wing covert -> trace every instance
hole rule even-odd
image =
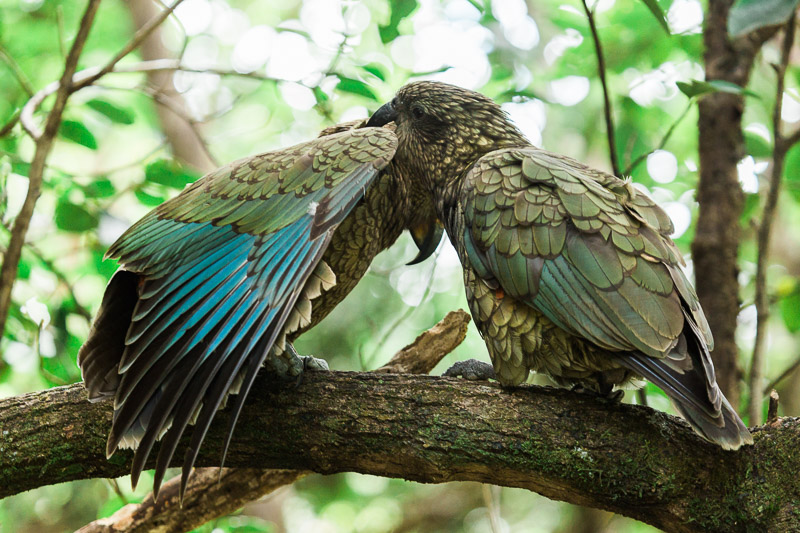
[[[626,181],[592,169],[570,159],[531,147],[499,150],[483,157],[473,166],[464,183],[465,240],[477,272],[489,271],[507,292],[538,309],[561,328],[608,350],[617,351],[637,350],[659,359],[674,346],[684,327],[683,301],[687,302],[706,340],[710,340],[710,334],[694,294],[679,267],[683,259],[667,236],[672,232],[672,225],[665,213],[642,193],[636,190]]]

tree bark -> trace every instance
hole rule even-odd
[[[179,493],[180,477],[173,478],[163,485],[157,501],[149,494],[141,504],[128,504],[110,517],[95,521],[79,529],[76,533],[161,533],[189,531],[220,516],[227,515],[242,507],[243,503],[254,500],[269,492],[291,483],[308,474],[308,472],[293,470],[269,470],[218,468],[201,468],[194,472],[187,488],[188,496],[181,505]]]
[[[800,420],[788,417],[754,430],[755,445],[730,453],[700,439],[681,420],[642,406],[620,404],[564,390],[531,386],[505,390],[494,384],[479,384],[441,377],[362,373],[309,373],[299,388],[260,377],[243,412],[227,460],[227,466],[308,470],[325,474],[348,471],[433,483],[466,480],[530,489],[551,498],[601,508],[638,519],[669,531],[800,531],[800,477],[796,475],[797,451],[800,447]],[[89,403],[81,384],[9,398],[0,403],[0,497],[45,485],[78,479],[125,476],[132,454],[119,452],[108,461],[104,456],[105,439],[111,420],[111,403]],[[223,411],[212,426],[197,465],[217,467],[227,421]]]
[[[740,238],[740,219],[745,198],[738,180],[737,164],[746,153],[741,124],[745,98],[739,94],[716,92],[703,97],[699,104],[699,144],[700,176],[697,192],[699,211],[695,238],[692,244],[692,250],[697,292],[715,339],[715,347],[712,353],[718,383],[733,406],[738,405],[741,374],[737,361],[738,352],[734,337],[739,307],[738,266],[737,261]],[[776,32],[775,28],[768,28],[731,41],[727,32],[728,13],[734,0],[709,0],[704,29],[705,58],[705,80],[723,80],[745,87],[748,82],[754,60],[764,41]]]

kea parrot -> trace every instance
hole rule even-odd
[[[418,176],[433,199],[436,211],[462,263],[468,304],[491,357],[494,373],[502,385],[513,386],[525,381],[531,371],[547,374],[558,384],[618,397],[614,387],[636,386],[644,377],[663,389],[698,434],[728,450],[753,442],[750,434],[717,385],[711,358],[712,335],[693,288],[682,271],[683,259],[670,237],[674,228],[667,214],[628,181],[588,167],[572,159],[534,147],[493,100],[475,92],[442,83],[422,81],[408,84],[370,117],[368,127],[394,123],[399,144],[393,163],[402,174]]]
[[[186,425],[194,423],[191,442],[184,459],[181,494],[214,415],[231,393],[238,393],[230,417],[223,459],[240,410],[257,373],[264,363],[276,374],[290,378],[300,375],[305,366],[320,360],[298,357],[290,342],[325,317],[356,285],[377,253],[390,246],[404,229],[410,229],[420,251],[413,264],[433,253],[443,232],[431,204],[391,163],[398,139],[390,128],[363,128],[363,122],[330,127],[317,139],[288,148],[241,159],[208,174],[139,220],[112,245],[105,256],[119,260],[120,267],[110,281],[86,342],[79,351],[78,362],[91,400],[114,398],[114,415],[106,450],[109,457],[119,448],[136,448],[131,471],[134,487],[157,440],[161,440],[156,462],[154,489],[156,495]]]

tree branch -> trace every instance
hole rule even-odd
[[[305,476],[308,472],[296,470],[269,470],[220,468],[201,468],[193,473],[187,487],[187,495],[181,507],[179,494],[180,476],[173,478],[161,487],[158,500],[154,501],[152,492],[139,504],[128,504],[110,517],[97,520],[79,529],[76,533],[149,533],[155,531],[162,533],[189,531],[216,518],[232,513],[247,503]]]
[[[161,25],[184,0],[175,0],[171,6],[167,7],[160,13],[138,28],[134,35],[128,43],[105,65],[101,68],[92,76],[80,81],[76,84],[75,91],[92,84],[99,79],[109,73],[115,70],[117,63],[134,50],[153,32]]]
[[[759,424],[762,418],[764,396],[761,392],[764,379],[764,358],[766,330],[770,313],[766,280],[766,272],[768,265],[770,239],[775,216],[786,154],[792,145],[787,143],[781,131],[782,102],[784,94],[785,78],[795,34],[795,14],[793,13],[786,25],[782,42],[780,63],[776,68],[777,79],[776,86],[776,99],[773,109],[772,123],[774,146],[766,198],[757,234],[757,263],[755,279],[755,304],[757,312],[757,323],[749,377],[750,395],[747,410],[751,424]]]
[[[601,82],[604,100],[604,114],[607,132],[607,136],[612,173],[616,176],[621,177],[616,147],[612,105],[606,79],[606,67],[600,39],[597,29],[593,11],[588,7],[587,0],[583,0],[582,2],[590,27],[591,34],[593,39],[598,65],[598,73]]]
[[[699,208],[695,238],[691,246],[697,292],[715,339],[715,346],[712,355],[718,383],[732,405],[738,405],[741,373],[737,360],[738,350],[735,341],[735,330],[739,311],[738,250],[741,234],[739,221],[744,203],[744,196],[738,180],[737,164],[745,152],[742,122],[744,100],[743,95],[717,92],[702,97],[699,102],[699,179],[697,193]],[[721,80],[732,82],[742,87],[747,86],[754,59],[769,32],[761,31],[731,40],[727,32],[728,13],[733,0],[709,0],[704,25],[704,60],[706,81]]]
[[[4,331],[10,305],[12,289],[17,276],[17,272],[22,250],[36,203],[41,193],[45,163],[58,130],[66,103],[73,90],[72,81],[82,49],[88,37],[100,0],[89,0],[74,41],[67,57],[53,106],[47,117],[44,132],[38,137],[34,137],[36,147],[28,176],[29,181],[27,193],[21,209],[15,220],[7,250],[4,255],[2,267],[0,271],[0,335]],[[23,109],[22,118],[26,114]]]
[[[181,532],[193,529],[213,519],[229,514],[239,508],[285,485],[291,484],[310,472],[299,470],[268,470],[200,468],[195,470],[190,479],[182,505],[180,499],[180,474],[167,482],[160,491],[158,502],[153,497],[152,491],[140,504],[128,504],[111,517],[101,519],[84,526],[78,533],[109,533],[120,531],[145,533],[156,530],[162,533]],[[418,336],[414,342],[400,351],[385,365],[375,371],[382,373],[414,373],[427,374],[448,354],[464,340],[471,317],[463,309],[449,313],[434,327]]]
[[[671,531],[789,531],[800,508],[800,479],[796,474],[796,452],[800,447],[800,419],[786,418],[754,431],[755,445],[728,453],[696,436],[683,421],[645,407],[611,402],[564,390],[531,386],[505,390],[495,384],[481,384],[439,377],[362,373],[309,373],[300,387],[259,378],[243,412],[227,460],[229,466],[307,470],[326,474],[348,471],[433,483],[467,480],[531,489],[547,497],[614,511]],[[5,496],[39,486],[78,479],[121,476],[128,472],[131,453],[119,453],[109,460],[104,457],[105,439],[111,419],[111,403],[89,403],[81,384],[5,399],[0,404],[0,495]],[[198,460],[200,466],[216,466],[227,427],[224,412],[214,423]]]

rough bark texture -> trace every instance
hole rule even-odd
[[[150,493],[141,504],[128,504],[110,517],[93,522],[79,529],[76,533],[162,533],[191,530],[213,519],[233,512],[243,506],[242,501],[251,501],[282,486],[292,483],[309,473],[295,470],[272,470],[203,468],[194,472],[187,488],[187,495],[181,507],[179,498],[180,478],[176,477],[163,485],[157,502]],[[216,490],[202,490],[210,488]]]
[[[741,121],[744,104],[743,95],[717,92],[705,96],[699,103],[699,143],[700,177],[697,192],[697,199],[700,205],[695,238],[692,247],[697,292],[716,341],[712,356],[720,387],[733,405],[738,405],[741,373],[737,363],[737,349],[734,335],[739,307],[737,254],[740,237],[740,219],[745,199],[738,181],[737,164],[745,152]],[[774,33],[774,27],[731,41],[727,33],[727,19],[732,0],[709,0],[704,30],[706,80],[722,80],[732,82],[743,87],[747,85],[754,60],[764,40]]]
[[[307,375],[300,388],[259,378],[242,415],[227,461],[228,466],[296,469],[327,473],[349,471],[435,483],[468,480],[531,489],[550,498],[607,509],[671,531],[800,531],[800,478],[796,474],[800,453],[800,420],[784,418],[754,431],[755,445],[729,453],[697,437],[682,421],[645,407],[621,404],[563,390],[529,386],[507,391],[494,384],[478,384],[450,378],[366,373],[331,372]],[[111,415],[110,403],[89,404],[82,385],[73,385],[2,400],[0,410],[0,497],[43,485],[93,477],[114,477],[127,474],[130,453],[119,453],[107,461],[103,452]],[[227,421],[223,413],[213,425],[197,463],[201,466],[217,466]]]

